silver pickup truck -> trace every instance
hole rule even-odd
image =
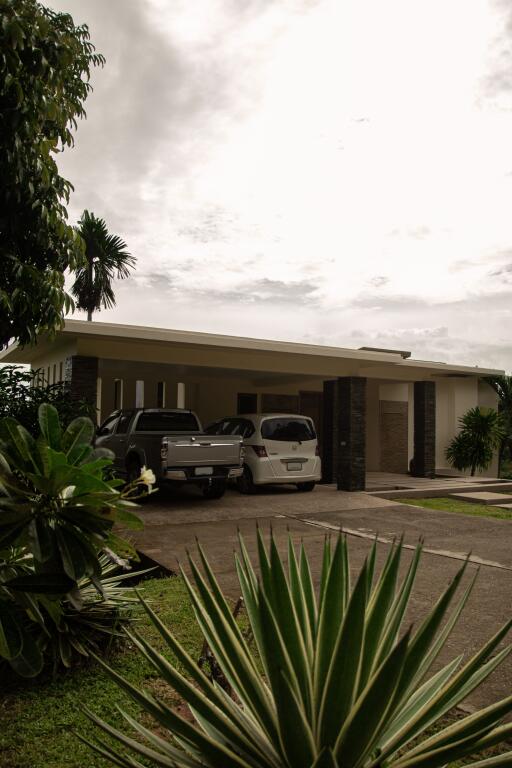
[[[182,409],[132,409],[113,412],[98,429],[95,444],[109,449],[115,454],[114,464],[116,473],[131,480],[139,476],[143,465],[154,472],[157,482],[192,483],[199,485],[205,498],[219,498],[224,494],[228,479],[239,477],[243,470],[243,438],[237,435],[229,436],[206,435],[202,430],[200,422],[193,411]]]

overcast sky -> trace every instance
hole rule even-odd
[[[117,286],[117,308],[94,316],[101,320],[356,347],[363,345],[410,349],[415,357],[512,369],[512,3],[491,0],[248,0],[54,0],[48,4],[89,25],[93,42],[108,62],[93,74],[94,92],[86,102],[87,120],[78,129],[75,148],[64,153],[59,166],[75,187],[69,215],[73,223],[85,207],[106,220],[109,230],[123,237],[138,261],[135,275]]]

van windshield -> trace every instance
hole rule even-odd
[[[154,432],[199,432],[199,427],[198,423],[193,413],[167,412],[142,412],[139,417],[136,426],[136,431],[139,432],[149,431]]]
[[[261,434],[263,439],[292,442],[297,441],[303,442],[316,439],[316,434],[312,422],[304,418],[288,417],[277,417],[267,419],[262,422],[261,429]]]

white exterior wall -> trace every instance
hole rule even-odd
[[[469,409],[477,406],[497,408],[497,397],[491,388],[484,382],[476,378],[462,378],[455,377],[436,380],[436,469],[441,471],[449,467],[445,454],[446,449],[451,441],[460,431],[460,419]],[[498,459],[496,454],[488,470],[477,474],[488,477],[497,477],[498,471]]]

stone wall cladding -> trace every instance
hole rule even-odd
[[[335,474],[338,490],[356,491],[365,489],[366,469],[366,378],[360,377],[341,377],[336,382],[334,432],[334,460]]]
[[[399,401],[384,401],[380,402],[380,471],[395,473],[408,473],[408,403]]]
[[[83,399],[87,400],[95,411],[96,407],[98,368],[98,358],[94,357],[78,356],[67,357],[64,366],[64,379],[67,383],[69,387],[70,395],[73,399]]]
[[[418,477],[435,477],[436,433],[435,429],[436,415],[436,396],[435,381],[414,382],[414,456],[411,471],[412,475]]]

